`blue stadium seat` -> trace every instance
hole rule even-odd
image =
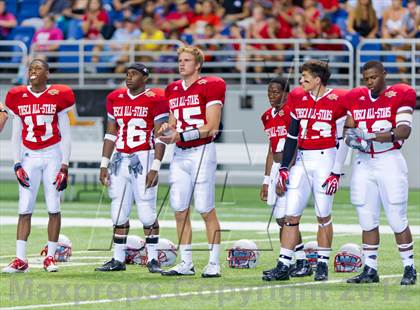
[[[382,49],[381,44],[374,43],[376,44],[368,43],[370,44],[366,44],[362,47],[361,51],[381,51]],[[367,55],[365,56],[361,56],[361,62],[364,63],[370,61],[381,61],[381,57],[379,56],[371,55]]]
[[[23,20],[35,17],[39,17],[39,12],[40,0],[20,0],[18,4],[17,17],[19,23],[21,23]]]
[[[62,52],[75,52],[70,55],[66,54],[60,54],[58,58],[58,62],[66,64],[67,63],[75,63],[75,65],[73,66],[63,66],[59,68],[58,68],[57,72],[64,73],[78,73],[79,69],[77,64],[79,60],[78,54],[78,50],[79,50],[77,43],[76,45],[64,45],[60,46],[59,51]]]
[[[5,1],[6,7],[6,11],[10,12],[11,13],[16,16],[17,12],[17,1],[15,0],[7,0]]]
[[[35,33],[35,27],[17,26],[10,32],[7,38],[7,39],[11,40],[15,40],[23,42],[30,51],[30,47],[32,40],[32,39]],[[18,56],[14,56],[11,58],[11,62],[16,63],[20,63],[22,58]],[[19,47],[14,47],[10,50],[13,51],[20,51]]]

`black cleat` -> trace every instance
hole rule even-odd
[[[119,261],[112,258],[111,260],[105,263],[104,264],[103,266],[95,268],[95,271],[107,272],[108,271],[124,271],[126,270],[126,266],[125,263]]]
[[[403,277],[400,283],[402,285],[413,285],[416,283],[417,275],[416,271],[413,265],[409,266],[407,266],[405,267]]]
[[[379,276],[377,270],[366,265],[365,265],[363,270],[362,273],[356,276],[351,278],[346,281],[348,283],[378,283],[379,281]]]
[[[291,277],[303,277],[312,275],[313,273],[312,267],[306,259],[299,259],[301,260],[297,260],[295,266],[294,264],[294,268],[291,269],[290,274]]]
[[[277,267],[277,264],[276,267],[275,267],[271,269],[264,270],[262,273],[264,274],[262,275],[266,275],[274,271]]]
[[[146,265],[150,273],[161,273],[163,270],[159,267],[161,267],[160,262],[155,259],[150,260],[152,261],[147,262],[147,265]]]
[[[265,275],[263,275],[262,280],[267,281],[275,281],[273,280],[279,281],[284,280],[288,280],[290,279],[289,275],[290,269],[290,267],[286,266],[286,265],[279,261],[276,267],[269,273]]]
[[[318,262],[316,268],[314,279],[316,281],[324,281],[328,280],[328,267],[327,263],[323,262]]]

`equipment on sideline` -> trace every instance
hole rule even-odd
[[[228,256],[227,260],[230,268],[255,268],[258,264],[260,253],[255,242],[250,240],[242,239],[235,242],[232,247],[228,251]]]

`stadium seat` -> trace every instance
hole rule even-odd
[[[57,70],[57,72],[64,73],[78,73],[79,71],[78,63],[79,59],[78,54],[79,48],[77,44],[73,45],[64,45],[60,46],[59,51],[62,52],[75,52],[70,55],[68,54],[63,54],[61,52],[58,58],[58,62],[62,64],[61,65]],[[70,65],[70,64],[74,64],[75,65]]]
[[[17,12],[17,1],[15,0],[7,0],[5,1],[6,7],[6,11],[7,11],[11,13],[15,16],[16,16]]]
[[[33,27],[21,26],[17,26],[9,33],[8,38],[10,40],[15,40],[23,42],[30,51],[30,47],[32,40],[32,39],[35,33],[35,28]],[[14,56],[11,58],[11,62],[16,63],[20,63],[22,58],[18,56]],[[21,50],[17,47],[13,47],[11,51],[19,51]]]
[[[39,17],[39,12],[40,0],[21,0],[18,2],[17,9],[18,7],[17,14],[17,19],[20,24],[23,20],[35,17]]]
[[[374,43],[368,43],[370,44],[366,44],[362,47],[361,51],[381,51],[382,49],[381,44]],[[380,56],[368,55],[364,55],[362,56],[361,57],[361,62],[364,63],[370,61],[381,61],[381,57]]]

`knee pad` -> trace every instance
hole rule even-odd
[[[407,227],[408,226],[407,211],[406,213],[407,208],[405,203],[401,203],[403,204],[397,204],[389,205],[387,209],[389,210],[386,214],[389,224],[394,233],[400,233],[404,231]]]
[[[373,213],[368,210],[365,210],[363,206],[358,206],[356,207],[359,219],[359,223],[363,231],[370,231],[378,227],[380,223],[380,219]]]

